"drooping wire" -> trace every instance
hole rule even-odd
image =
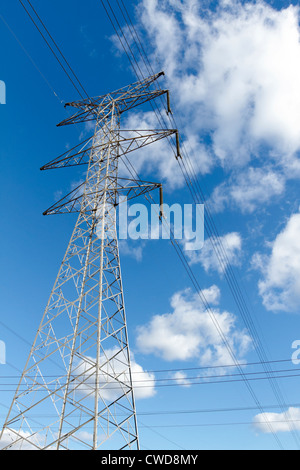
[[[57,56],[57,55],[45,37],[36,23],[26,8],[21,0],[19,0],[22,5],[26,11],[29,15],[31,19],[44,39],[52,52],[60,64],[70,80],[79,93],[82,98],[82,95],[75,84],[74,83],[74,82],[70,76],[61,62]],[[127,45],[128,45],[128,41],[126,40]],[[110,4],[108,1],[110,8],[111,8]],[[104,5],[102,0],[101,0],[103,5]],[[29,3],[31,6],[30,2]]]
[[[223,384],[228,382],[228,378],[235,378],[229,382],[240,381],[244,379],[237,379],[242,376],[246,377],[253,381],[258,380],[268,380],[268,377],[261,376],[265,371],[254,371],[250,372],[243,372],[243,375],[240,372],[227,374],[206,375],[186,376],[184,379],[188,386],[197,385]],[[181,386],[183,385],[178,377],[144,378],[135,378],[135,374],[133,373],[133,377],[134,387],[139,387],[139,384],[151,384],[149,385],[145,385],[145,389],[154,385],[158,387],[168,386],[169,382],[173,386]],[[274,377],[281,378],[296,378],[300,377],[299,368],[293,369],[282,369],[273,371]],[[0,386],[5,387],[19,385],[11,380],[6,382],[1,382]],[[54,384],[59,377],[57,376],[49,376],[53,379],[52,383]],[[35,380],[35,378],[28,375],[25,377],[29,380],[30,379]],[[7,376],[5,380],[13,379],[13,376]],[[76,376],[75,374],[71,380],[76,381]],[[89,389],[89,381],[85,384]],[[214,381],[211,379],[221,379],[223,380]],[[39,384],[37,383],[33,385],[38,388]],[[43,375],[44,378],[50,378],[46,375]],[[111,384],[114,385],[114,381],[112,379]],[[274,375],[276,374],[287,374],[285,375]],[[82,384],[80,384],[80,388],[82,391]],[[116,383],[115,386],[117,387],[120,385]],[[61,386],[65,386],[67,384],[61,384]],[[6,377],[0,377],[1,380]],[[108,390],[110,383],[108,381]],[[64,379],[64,375],[60,379]],[[201,382],[197,382],[197,380],[201,380]],[[50,381],[49,385],[51,385]],[[7,390],[5,389],[1,391]]]
[[[220,337],[237,369],[239,370],[245,384],[256,405],[260,410],[263,415],[265,414],[262,406],[243,370],[239,365],[231,346],[226,337],[214,313],[211,309],[199,284],[178,242],[174,237],[173,230],[163,214],[162,221],[166,223],[171,236],[170,241],[175,250],[197,293]],[[270,432],[272,433],[280,449],[284,448],[283,447],[280,440],[270,425],[269,426]],[[126,156],[125,156],[128,163],[135,173],[138,180],[140,180],[139,176]],[[147,195],[143,196],[148,200],[150,199],[154,202],[150,193],[148,199]],[[124,164],[130,172],[131,172],[125,162]]]
[[[15,32],[13,31],[11,27],[7,22],[1,14],[0,16],[1,20],[15,39],[35,68],[47,85],[56,98],[58,99],[60,103],[64,103],[64,101],[60,98],[58,94],[54,89],[50,82],[49,81],[42,72],[27,50],[24,45],[17,36]]]
[[[237,296],[237,292],[239,292],[239,287],[236,282],[232,268],[227,257],[226,251],[224,250],[218,234],[217,235],[218,238],[214,238],[214,242],[217,242],[214,247],[216,251],[220,245],[221,251],[222,249],[221,255],[217,252],[216,254],[221,264],[225,262],[223,269],[230,287],[240,311],[247,326],[253,337],[256,337],[256,347],[261,348],[261,345],[257,341],[258,335],[255,329],[254,323],[249,323],[249,318],[251,322],[251,315],[245,316],[242,309],[241,299]],[[198,185],[198,182],[190,160],[187,154],[187,159],[190,169],[192,172],[192,178],[188,176],[185,178],[187,185],[193,194],[193,180]],[[273,378],[270,376],[270,381],[274,392],[282,407],[285,406],[283,398],[276,384],[271,379]],[[215,237],[217,232],[212,218],[208,211],[209,221],[212,225],[214,230],[209,230],[210,236]],[[260,351],[258,351],[262,363],[266,363],[266,355]],[[205,200],[201,188],[198,186],[198,189],[202,197],[201,202],[202,204]],[[228,275],[229,271],[233,277],[235,284],[231,284],[232,281]],[[151,68],[151,65],[146,55],[144,54],[149,65]],[[188,175],[187,169],[183,161],[184,169]],[[272,370],[266,370],[266,373],[271,374]],[[127,16],[129,16],[123,2]],[[135,36],[138,37],[138,36],[135,29]],[[172,115],[171,118],[175,122],[174,117]],[[118,5],[120,9],[119,1],[117,0]],[[131,28],[134,27],[131,21]],[[175,128],[179,127],[175,123]],[[145,64],[145,60],[143,57],[143,61]],[[142,51],[139,46],[139,51]]]
[[[61,50],[49,32],[41,18],[36,11],[29,0],[26,1],[30,6],[34,13],[38,19],[54,45],[54,47],[52,46],[39,26],[28,9],[25,5],[22,0],[18,0],[24,9],[38,31],[42,37],[48,47],[74,87],[82,99],[84,99],[83,93],[88,99],[89,96],[85,89],[67,60],[63,54]],[[77,82],[79,86],[78,87],[68,71],[67,67]],[[53,48],[57,48],[56,49],[62,58],[62,61],[58,55]],[[66,66],[62,63],[65,62]]]

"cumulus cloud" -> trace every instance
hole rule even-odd
[[[299,7],[293,5],[277,10],[264,2],[243,2],[236,0],[220,0],[217,7],[211,11],[196,5],[193,0],[143,0],[140,5],[140,18],[165,72],[176,108],[181,117],[182,132],[187,135],[195,154],[205,148],[210,162],[210,170],[213,165],[219,164],[231,175],[230,186],[224,185],[217,189],[219,208],[225,209],[224,201],[228,198],[244,210],[252,211],[257,205],[269,202],[275,196],[284,194],[286,179],[300,176],[300,165],[297,153],[300,149],[300,46]],[[249,165],[254,167],[247,172],[239,172]]]
[[[181,360],[179,361],[196,360],[202,365],[216,366],[234,364],[231,355],[218,330],[221,330],[234,353],[241,359],[250,348],[251,340],[245,331],[237,329],[235,316],[231,313],[214,308],[211,316],[203,306],[197,294],[192,294],[190,289],[173,295],[171,302],[172,311],[163,315],[156,315],[145,325],[139,327],[137,331],[137,345],[140,351],[146,354],[154,354],[168,361]],[[220,292],[217,286],[213,286],[203,292],[207,302],[218,304]],[[176,377],[183,381],[185,377]]]
[[[204,244],[204,247],[199,251],[193,251],[187,252],[190,264],[201,264],[206,272],[216,271],[220,274],[224,273],[229,264],[232,265],[239,265],[241,260],[242,250],[242,240],[240,234],[233,232],[214,239],[207,239]]]
[[[194,1],[188,0],[182,2],[149,0],[144,0],[142,18],[155,45],[169,79],[178,94],[183,105],[200,106],[197,116],[202,116],[201,120],[191,123],[205,129],[207,120],[213,130],[214,145],[218,158],[248,158],[248,149],[252,150],[251,142],[265,141],[287,152],[293,152],[300,147],[299,127],[300,107],[300,94],[299,90],[300,68],[299,59],[300,55],[298,13],[298,8],[292,6],[278,11],[263,2],[250,2],[242,3],[236,0],[221,2],[215,12],[203,16],[201,10],[196,14]],[[236,152],[242,148],[247,152]]]
[[[253,266],[261,271],[263,278],[259,283],[259,291],[265,306],[268,310],[275,311],[298,312],[300,307],[300,213],[296,213],[291,216],[283,230],[277,236],[275,240],[271,245],[271,254],[267,255],[266,254],[256,253],[253,258]]]
[[[229,180],[221,184],[215,188],[209,201],[211,207],[214,212],[219,212],[229,208],[234,209],[238,208],[244,213],[253,213],[258,205],[263,206],[283,194],[285,190],[286,182],[286,178],[281,172],[268,168],[256,168],[250,167],[245,170],[233,175]]]
[[[185,179],[175,157],[174,151],[169,139],[165,138],[128,155],[131,162],[138,174],[149,175],[155,176],[161,182],[167,185],[167,189],[174,190],[181,187],[185,184]],[[211,156],[211,152],[205,147],[197,135],[191,134],[189,139],[183,138],[182,145],[190,154],[190,158],[198,172],[202,174],[206,174],[210,172],[213,165],[213,160]],[[162,124],[157,121],[157,115],[153,112],[139,112],[131,113],[121,127],[129,130],[133,129],[150,130],[161,128]],[[120,166],[120,172],[122,176],[132,177],[128,171],[128,165],[121,161]],[[196,156],[191,152],[197,147]],[[169,123],[162,127],[167,128]]]
[[[255,417],[253,421],[254,428],[258,431],[265,433],[291,432],[291,427],[296,430],[300,430],[300,409],[292,407],[285,412],[281,413],[266,413],[260,414]]]

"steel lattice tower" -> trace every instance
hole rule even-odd
[[[126,154],[173,134],[178,138],[177,130],[121,131],[120,126],[122,113],[164,94],[169,94],[166,90],[151,89],[151,85],[164,73],[160,73],[147,79],[101,97],[74,102],[67,105],[78,109],[74,115],[62,122],[59,126],[95,120],[94,136],[46,165],[41,169],[52,169],[84,164],[88,165],[85,183],[46,211],[44,214],[79,213],[77,221],[13,400],[0,437],[5,449],[84,449],[88,450],[109,449],[139,449],[139,444],[133,382],[130,357],[119,254],[116,221],[116,210],[120,193],[130,199],[162,186],[158,184],[120,178],[118,174],[119,161]]]

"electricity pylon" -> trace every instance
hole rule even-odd
[[[97,450],[102,449],[139,449],[139,443],[132,371],[128,338],[117,235],[116,212],[120,194],[130,199],[162,186],[159,184],[121,178],[118,173],[119,160],[130,152],[172,135],[178,136],[177,130],[120,130],[120,121],[123,113],[164,94],[169,94],[166,90],[151,89],[151,85],[160,77],[162,73],[101,97],[68,103],[78,111],[73,115],[58,126],[95,120],[94,136],[46,165],[41,169],[49,169],[88,164],[85,183],[50,208],[44,214],[55,214],[79,212],[77,221],[13,400],[0,437],[0,448],[17,450],[26,449],[54,450],[75,449]]]

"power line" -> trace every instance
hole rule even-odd
[[[141,429],[146,428],[154,431],[155,429],[164,428],[173,428],[177,429],[184,428],[219,427],[228,426],[245,426],[266,424],[269,422],[264,420],[260,420],[257,422],[253,421],[239,422],[233,422],[211,423],[200,423],[194,424],[196,423],[184,424],[180,423],[174,424],[153,425],[149,426],[144,424],[138,427]],[[272,420],[271,423],[275,424],[300,423],[300,419],[278,420]],[[175,445],[179,448],[186,450],[181,447],[173,441],[170,440],[163,436],[162,437]],[[85,429],[93,429],[91,425],[90,427]],[[33,430],[36,428],[32,426],[31,429]],[[39,429],[38,427],[35,429]]]
[[[200,371],[207,370],[224,369],[233,368],[237,368],[236,364],[229,364],[227,365],[204,366],[185,368],[186,367],[179,368],[159,369],[142,371],[138,371],[134,372],[134,375],[139,375],[147,373],[155,373],[178,372],[182,372],[193,371],[202,370]],[[239,367],[248,367],[258,365],[262,365],[262,362],[249,362],[247,363],[238,363]],[[277,360],[268,361],[272,364],[279,363],[285,363],[292,362],[291,359],[281,359]],[[19,335],[9,328],[10,331],[15,334],[21,339],[25,341],[27,344],[32,345]],[[18,378],[19,376],[0,376],[0,380],[2,378]],[[56,376],[46,375],[42,375],[45,377],[58,377]],[[2,322],[0,323],[6,327]],[[292,370],[298,370],[297,368]],[[260,373],[265,373],[264,371]]]
[[[132,67],[136,75],[138,75],[135,69],[135,66],[133,62],[132,61],[130,56],[126,50],[126,48],[124,45],[123,40],[115,26],[113,19],[108,10],[103,0],[100,0],[104,9],[111,24],[123,48]],[[125,38],[125,42],[126,42],[126,38],[124,34],[122,33],[123,38]],[[109,5],[109,6],[112,11],[110,4]]]
[[[18,0],[24,9],[45,42],[47,46],[50,50],[61,67],[76,90],[82,99],[84,99],[83,95],[65,67],[52,46],[43,33],[41,29],[38,25],[29,11],[24,4],[22,0]],[[79,85],[79,86],[88,99],[89,96],[74,71],[56,43],[43,22],[37,12],[34,8],[29,0],[27,1],[46,32],[60,55],[73,76]]]
[[[209,423],[187,424],[183,424],[181,423],[169,425],[168,424],[162,425],[152,425],[152,428],[156,429],[163,428],[177,428],[175,429],[186,428],[216,427],[229,426],[243,426],[256,425],[267,424],[270,422],[273,424],[300,423],[300,420],[296,419],[290,419],[288,420],[272,420],[270,421],[260,420],[257,422],[252,421],[244,422],[238,422],[216,423]],[[143,424],[140,428],[144,428]]]
[[[81,93],[80,92],[72,79],[69,74],[64,67],[54,51],[36,23],[24,5],[21,0],[19,0],[25,10],[43,38],[50,49],[68,77],[73,85],[80,95],[82,97]],[[81,84],[72,70],[65,58],[62,54],[57,45],[54,41],[52,37],[49,33],[44,24],[40,19],[36,12],[33,8],[30,2],[28,2],[32,8],[35,12],[47,32],[50,36],[56,47],[59,51],[71,71],[77,80],[80,85],[82,85]],[[166,439],[163,435],[159,435],[165,439]],[[85,92],[88,97],[89,98],[88,94]],[[177,444],[173,443],[174,444],[177,446]]]
[[[242,375],[243,373],[242,369],[239,366],[233,351],[216,318],[213,311],[210,308],[194,274],[180,246],[174,236],[172,229],[167,222],[170,233],[172,235],[171,242],[175,250],[195,289],[207,311],[207,312],[217,331],[219,335],[227,349],[233,361],[240,371]],[[265,413],[264,412],[259,400],[256,395],[247,378],[243,375],[243,380],[248,390],[254,401],[261,411],[261,413]],[[283,448],[281,443],[276,433],[272,430],[270,424],[270,431],[273,435],[279,447]],[[165,216],[163,216],[162,221],[165,222]],[[150,193],[149,196],[153,201],[153,199]],[[134,169],[137,176],[139,180],[140,179],[138,175]],[[129,160],[127,160],[131,166],[133,168]],[[148,200],[147,196],[144,197]]]
[[[44,36],[33,19],[31,15],[30,15],[28,11],[24,6],[24,5],[21,0],[19,0],[20,2],[23,6],[27,12],[37,28],[42,35],[45,40],[53,53],[58,60],[60,64],[61,65],[62,65],[57,56],[53,50]],[[77,87],[74,84],[74,83],[69,75],[70,74],[67,74],[69,78],[78,91]],[[111,9],[111,6],[109,2],[108,2],[110,7]],[[66,69],[62,66],[64,69],[64,70]],[[126,43],[128,44],[127,40]],[[31,6],[30,2],[29,3]],[[243,375],[242,372],[241,374]],[[103,5],[103,2],[102,3]],[[203,298],[202,299],[203,301]]]
[[[255,340],[256,349],[261,360],[261,362],[266,364],[266,356],[264,351],[254,324],[240,289],[237,283],[233,270],[223,246],[217,233],[215,225],[209,213],[208,221],[209,219],[208,230],[214,242],[213,245],[214,250],[221,265],[223,264],[224,273],[227,281],[236,303],[248,329],[252,334],[252,339]],[[187,154],[186,158],[189,165],[189,169],[192,173],[192,177],[188,175],[188,170],[183,160],[182,163],[184,169],[182,170],[184,177],[193,197],[197,196],[197,193],[194,193],[194,189],[195,181],[202,198],[203,203],[205,200],[202,191],[198,183],[197,179],[195,180],[196,175],[188,155]],[[268,373],[270,377],[270,383],[275,395],[284,407],[284,400],[281,392],[278,388],[277,384],[273,381],[271,376],[272,370],[266,368],[266,373]],[[149,60],[148,59],[145,53],[142,61]],[[128,28],[132,35],[132,21],[131,23],[131,27]],[[117,0],[118,7],[122,11],[119,1]],[[174,121],[173,114],[170,119]],[[124,13],[122,17],[126,20]],[[126,11],[127,16],[129,16],[127,9]],[[141,51],[139,47],[139,51],[142,56]],[[298,439],[298,436],[293,436],[297,439]],[[184,175],[184,171],[186,172],[186,176]],[[135,34],[137,36],[136,31]]]
[[[163,410],[140,412],[139,411],[139,415],[144,416],[168,415],[201,414],[227,413],[234,412],[255,411],[259,408],[252,406],[245,406],[243,407],[236,407],[220,408],[200,409],[178,410]],[[279,407],[278,405],[263,405],[263,409],[277,410]],[[289,408],[294,407],[299,407],[300,403],[295,403],[291,404],[287,404]]]
[[[62,65],[60,61],[55,53],[49,44],[45,37],[40,30],[30,14],[24,5],[21,0],[19,0],[26,11],[29,15],[31,19],[46,42],[55,56],[58,60],[60,64],[61,65]],[[117,22],[118,26],[120,27],[120,26],[112,8],[109,2],[108,2],[110,9],[112,12],[114,17]],[[125,39],[125,41],[131,52],[132,54],[130,47],[122,31],[123,36]],[[68,73],[66,72],[69,78],[73,84],[74,86],[74,83]],[[102,0],[102,3],[107,13],[109,13],[108,12]],[[112,19],[110,17],[110,21],[113,23]],[[125,50],[123,42],[122,45]],[[62,66],[64,70],[65,71],[66,71],[64,67]],[[120,40],[120,36],[118,34],[118,36]],[[77,90],[78,91],[77,87],[75,86]],[[33,8],[31,4],[29,3],[31,6]],[[116,28],[115,29],[117,32]]]
[[[264,371],[257,371],[253,372],[249,372],[226,374],[215,375],[193,376],[191,377],[187,376],[182,380],[187,381],[187,385],[200,384],[196,382],[190,382],[202,379],[208,383],[213,383],[211,379],[219,378],[226,379],[230,377],[238,377],[242,376],[247,377],[251,377],[255,375],[261,375],[265,373]],[[177,385],[181,386],[186,383],[181,383],[182,378],[174,377],[155,378],[147,379],[135,379],[135,374],[133,371],[132,375],[134,384],[149,383],[157,386],[157,382],[177,382],[176,386]],[[294,374],[283,376],[284,377],[296,377],[300,376],[300,374],[295,374],[295,372],[300,370],[300,369],[289,369],[273,370],[273,374],[292,373]],[[51,376],[43,375],[44,378],[54,378],[53,383],[65,377]],[[14,386],[19,384],[17,383],[12,383],[0,383],[0,386]],[[0,375],[0,379],[9,379],[16,378],[18,377],[9,376],[5,377]],[[256,377],[258,378],[253,378],[254,381],[256,379],[261,380],[269,378],[267,377]],[[27,376],[28,379],[33,381],[33,384],[35,381],[35,376],[31,377]],[[73,374],[72,378],[76,383],[77,376]],[[223,383],[222,379],[219,383]],[[281,378],[280,376],[277,378]]]
[[[140,411],[138,414],[143,417],[157,416],[180,415],[188,415],[205,414],[228,413],[237,412],[252,411],[256,411],[259,409],[254,406],[245,406],[241,407],[214,408],[201,409],[195,408],[194,409],[174,410],[162,410]],[[32,418],[38,418],[45,417],[50,418],[57,416],[54,414],[45,413],[45,414],[40,413],[36,415],[32,415]],[[272,404],[273,405],[263,404],[264,409],[273,410],[278,410],[279,406]],[[300,407],[300,403],[289,403],[287,407],[292,408]],[[0,406],[8,409],[10,408],[6,405],[0,402]],[[115,415],[118,416],[125,416],[121,412]]]
[[[203,380],[200,382],[191,382],[187,385],[192,386],[210,385],[246,382],[262,381],[269,380],[269,377],[243,377],[240,379],[208,380]],[[81,382],[76,385],[76,378],[73,378],[74,391],[82,392],[85,391],[91,391],[94,387],[93,383],[82,386]],[[47,393],[50,391],[55,391],[56,387],[52,390],[47,383],[47,387],[43,384],[30,384],[30,390],[35,386],[35,393],[43,391]],[[119,390],[121,386],[120,384],[115,384],[111,381],[106,383],[102,387],[104,391],[115,390]],[[155,384],[155,388],[183,387],[182,383],[166,383],[164,384]],[[274,377],[278,379],[297,378],[300,377],[300,373],[298,374],[293,374],[278,376]],[[133,381],[134,389],[147,389],[153,385],[137,385],[138,381]],[[257,408],[260,410],[261,414],[266,414],[261,404],[257,402]],[[25,387],[23,388],[19,387],[19,393],[27,392],[29,389]],[[0,389],[1,392],[11,392],[15,391],[15,388],[11,389]],[[0,384],[0,386],[13,386],[17,384]],[[126,381],[122,386],[127,387]],[[56,385],[56,381],[53,381],[53,385]],[[64,386],[64,384],[60,384],[60,388]],[[165,379],[170,381],[176,379]]]

